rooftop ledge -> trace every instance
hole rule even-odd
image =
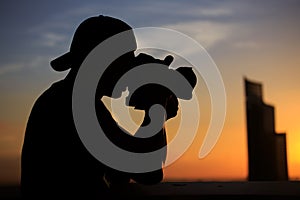
[[[258,182],[252,181],[250,182],[164,182],[154,185],[147,186],[134,183],[131,183],[127,185],[113,189],[113,193],[123,197],[126,199],[139,199],[144,200],[153,199],[157,199],[157,198],[166,200],[171,199],[179,200],[180,199],[188,200],[201,199],[256,199],[280,199],[284,200],[295,199],[300,200],[300,181],[282,181],[274,182],[262,181]],[[21,199],[19,192],[18,187],[0,187],[0,199]]]
[[[233,199],[300,199],[300,182],[296,181],[283,181],[281,182],[163,182],[159,184],[148,186],[141,185],[133,183],[121,188],[116,189],[119,194],[130,197],[142,197],[143,200],[150,199],[154,199],[157,197],[163,197],[163,199]]]

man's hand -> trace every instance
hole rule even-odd
[[[136,66],[148,63],[157,63],[162,64],[168,66],[172,63],[174,59],[173,56],[169,55],[164,58],[164,60],[158,59],[155,58],[150,55],[144,53],[140,53],[136,58]]]

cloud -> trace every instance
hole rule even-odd
[[[21,61],[4,64],[0,66],[0,77],[7,74],[12,73],[18,72],[21,71],[26,68],[27,69],[32,69],[45,65],[45,63],[49,63],[49,57],[43,56],[38,56],[29,61]]]
[[[242,49],[256,49],[260,47],[260,46],[257,42],[253,41],[238,41],[240,42],[236,42],[232,45],[235,47]]]
[[[68,43],[70,40],[73,34],[72,26],[70,25],[74,25],[73,23],[69,23],[66,21],[62,22],[50,21],[49,22],[32,27],[28,30],[28,34],[32,35],[31,40],[32,40],[31,44],[32,44],[36,47],[43,50],[47,50],[44,48],[46,48],[52,51],[63,51],[67,48],[69,44]]]
[[[2,65],[0,68],[0,76],[5,74],[14,72],[19,70],[23,68],[24,66],[23,64],[19,63],[9,63],[11,64]]]
[[[165,14],[168,15],[176,15],[180,18],[184,16],[188,16],[215,17],[222,17],[233,14],[232,13],[232,6],[227,6],[230,4],[225,4],[220,2],[216,4],[208,1],[202,1],[193,2],[171,1],[153,1],[141,4],[131,6],[136,10],[141,10],[144,12]]]
[[[227,8],[204,8],[206,9],[202,9],[198,10],[198,14],[201,16],[214,17],[220,17],[229,16],[233,14],[233,11],[231,9]]]
[[[45,33],[40,36],[42,36],[41,40],[41,44],[46,46],[49,47],[53,47],[58,46],[62,43],[63,43],[67,40],[67,36],[64,34],[60,34],[52,32],[47,32],[49,33]]]
[[[166,28],[168,28],[176,30],[185,34],[191,37],[197,41],[203,46],[207,48],[211,48],[219,42],[228,38],[234,33],[234,31],[237,27],[233,24],[208,21],[192,21],[194,22],[189,22],[173,24],[165,25]]]

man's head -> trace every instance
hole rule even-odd
[[[68,52],[61,56],[51,61],[51,65],[55,71],[64,71],[71,68],[79,68],[79,67],[87,55],[99,44],[106,39],[116,34],[133,29],[129,25],[122,21],[118,19],[107,16],[99,15],[100,16],[91,17],[83,21],[78,27],[75,32],[70,48],[69,52]],[[136,42],[135,40],[132,42]]]

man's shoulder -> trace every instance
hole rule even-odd
[[[38,98],[36,102],[37,103],[47,103],[52,104],[56,102],[56,99],[60,99],[60,101],[62,101],[66,98],[63,98],[63,96],[67,96],[70,92],[68,92],[68,90],[72,90],[72,88],[67,86],[67,84],[63,81],[65,80],[61,80],[54,83],[41,94]]]

